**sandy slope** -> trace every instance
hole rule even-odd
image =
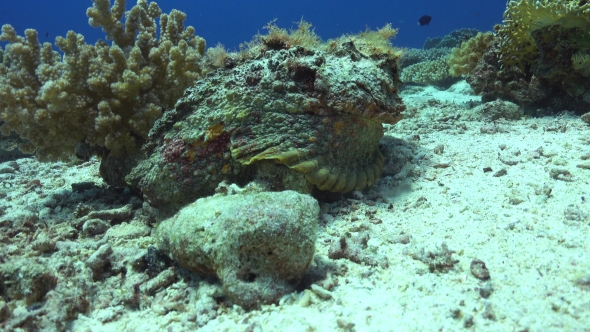
[[[333,289],[334,300],[322,301],[304,309],[296,304],[269,308],[256,313],[222,316],[207,325],[212,331],[223,327],[229,330],[251,327],[268,331],[287,326],[293,331],[316,330],[335,330],[338,326],[363,331],[411,331],[458,330],[471,325],[474,330],[590,331],[590,296],[588,282],[590,271],[590,170],[575,167],[580,164],[589,165],[590,141],[590,128],[577,117],[568,115],[512,121],[497,121],[498,133],[482,134],[481,129],[489,124],[485,121],[448,121],[446,117],[471,113],[465,106],[478,97],[466,95],[462,82],[451,89],[460,93],[437,92],[435,88],[418,89],[418,94],[403,97],[408,106],[419,108],[415,115],[390,128],[387,135],[413,142],[414,156],[401,172],[406,175],[385,177],[370,194],[381,198],[376,216],[383,223],[373,224],[364,217],[366,206],[351,199],[339,205],[359,205],[361,209],[352,211],[344,207],[338,215],[324,215],[326,223],[319,231],[318,256],[326,255],[329,243],[335,239],[330,233],[355,232],[365,224],[370,234],[367,251],[387,257],[389,268],[369,267],[342,260],[336,263],[346,265],[348,271],[338,278],[338,285]],[[448,272],[430,273],[426,264],[411,258],[418,248],[434,249],[445,242],[459,262]],[[489,281],[478,280],[470,271],[470,262],[475,259],[483,260],[491,276]],[[572,176],[553,179],[551,169],[566,169]],[[409,244],[396,243],[400,234],[410,235]],[[492,291],[488,298],[483,298],[480,293],[481,288]],[[433,152],[438,145],[445,146],[441,155]],[[506,168],[506,175],[497,177],[493,173]],[[393,211],[387,211],[388,202],[393,204]],[[484,167],[492,167],[492,172],[483,172]]]
[[[310,278],[322,287],[286,296],[279,305],[266,306],[262,310],[245,313],[239,308],[227,308],[218,301],[219,289],[213,282],[196,278],[174,281],[164,289],[144,297],[138,310],[127,310],[115,293],[129,287],[124,280],[115,283],[116,275],[105,279],[85,281],[98,294],[90,300],[90,310],[68,327],[77,331],[174,331],[193,330],[200,326],[203,331],[431,331],[439,330],[518,331],[590,331],[590,168],[590,136],[590,128],[577,117],[566,113],[553,117],[490,121],[474,110],[479,98],[471,95],[465,83],[460,82],[444,93],[433,88],[409,88],[402,95],[409,109],[405,120],[388,128],[382,144],[389,160],[381,180],[370,190],[333,203],[323,203],[315,261]],[[3,217],[18,220],[16,210],[24,208],[49,218],[62,218],[73,212],[67,208],[48,211],[35,200],[43,200],[56,181],[75,182],[90,180],[100,183],[94,162],[67,170],[62,164],[38,166],[34,160],[18,161],[27,175],[13,174],[11,179],[22,192],[3,204],[8,206]],[[72,240],[80,249],[62,259],[86,260],[101,245],[111,241],[114,251],[131,248],[141,255],[152,241],[146,233],[138,232],[128,235],[131,222],[116,225],[97,238],[87,237]],[[358,242],[358,249],[347,259],[329,260],[330,249],[342,236]],[[479,259],[489,271],[490,280],[482,280],[474,276],[470,264]],[[26,181],[19,176],[47,183],[46,193],[42,198],[37,189],[24,192]],[[24,304],[17,304],[16,312],[25,315]],[[26,251],[12,248],[13,252],[27,256]],[[78,273],[73,280],[86,278]]]

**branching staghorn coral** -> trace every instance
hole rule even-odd
[[[82,35],[69,31],[65,38],[59,36],[55,43],[64,56],[53,50],[50,43],[40,44],[36,30],[25,30],[25,37],[19,36],[11,25],[3,25],[0,40],[10,42],[5,48],[0,67],[0,119],[3,123],[1,129],[4,136],[13,131],[28,141],[19,147],[26,152],[35,152],[40,160],[70,159],[73,155],[76,145],[82,142],[108,150],[115,154],[132,151],[146,138],[150,129],[165,108],[171,108],[187,87],[193,84],[201,75],[199,63],[205,49],[205,40],[194,35],[194,27],[184,27],[185,14],[176,10],[164,15],[156,3],[142,0],[125,13],[125,0],[116,0],[111,8],[109,0],[93,0],[94,5],[86,12],[92,27],[102,27],[107,40],[112,40],[112,46],[101,40],[94,45],[86,44]],[[160,32],[157,37],[158,25],[155,20],[159,17]]]

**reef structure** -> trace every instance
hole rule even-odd
[[[587,32],[590,27],[590,3],[582,1],[516,0],[512,0],[507,3],[503,24],[495,26],[496,34],[490,45],[466,79],[476,93],[481,94],[483,101],[491,101],[499,98],[514,102],[528,110],[527,112],[539,115],[555,111],[570,110],[579,113],[585,113],[590,105],[590,86],[588,78],[590,74],[590,37]]]
[[[120,172],[131,165],[118,157],[103,159],[103,177],[112,183],[120,182],[123,174],[129,173],[125,178],[126,183],[140,190],[151,205],[172,212],[200,197],[211,195],[221,181],[246,182],[256,174],[260,167],[279,169],[283,179],[274,180],[284,183],[284,177],[298,177],[307,184],[279,186],[276,190],[292,189],[301,191],[314,186],[321,190],[343,193],[370,187],[380,176],[384,161],[377,142],[383,135],[382,123],[394,124],[401,119],[405,107],[397,93],[399,77],[397,62],[399,55],[390,47],[385,49],[372,45],[370,37],[344,37],[331,42],[328,47],[309,46],[279,47],[265,47],[257,56],[243,60],[228,61],[225,67],[209,73],[189,89],[173,110],[164,113],[151,130],[148,143],[144,147],[136,165],[128,172]],[[110,170],[117,170],[116,174],[109,174]]]

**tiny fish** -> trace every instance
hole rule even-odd
[[[48,38],[49,34],[47,31],[45,34],[46,38]]]
[[[420,17],[418,21],[418,25],[422,26],[429,25],[429,24],[431,21],[432,17],[427,15],[423,15],[425,16]]]

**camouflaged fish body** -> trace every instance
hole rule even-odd
[[[222,180],[239,181],[248,176],[260,161],[273,161],[305,176],[306,180],[320,189],[335,192],[346,192],[368,188],[379,178],[384,162],[377,143],[383,134],[382,123],[397,123],[405,107],[397,94],[398,71],[396,58],[391,55],[369,57],[358,52],[352,42],[342,43],[334,52],[312,51],[299,47],[286,50],[269,50],[259,59],[246,61],[230,69],[217,70],[195,84],[177,104],[175,109],[165,114],[152,130],[150,138],[152,142],[144,147],[147,158],[139,163],[127,177],[127,182],[140,190],[152,205],[161,206],[168,204],[183,205],[205,195],[210,195]]]

